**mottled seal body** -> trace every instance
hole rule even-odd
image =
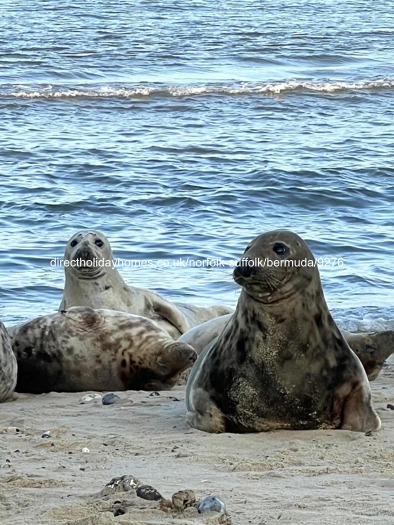
[[[278,429],[301,429],[338,428],[356,431],[372,431],[380,428],[380,419],[372,408],[369,382],[360,361],[350,348],[331,316],[325,301],[318,271],[313,255],[303,240],[294,233],[279,230],[262,235],[253,240],[246,250],[243,259],[234,271],[234,279],[243,288],[234,314],[216,341],[201,354],[190,374],[186,395],[189,425],[208,432],[254,432]]]
[[[169,334],[146,318],[121,312],[106,310],[97,310],[87,307],[73,307],[68,310],[35,319],[22,325],[13,333],[12,344],[18,363],[18,374],[17,391],[22,392],[40,393],[52,391],[119,390],[159,390],[172,388],[182,372],[193,364],[196,358],[196,353],[189,345],[173,341]]]
[[[153,320],[164,329],[175,339],[193,327],[210,319],[231,312],[229,308],[218,306],[204,308],[188,305],[171,303],[156,293],[149,290],[127,285],[116,268],[110,244],[105,235],[97,231],[87,233],[79,232],[72,236],[67,244],[64,257],[65,265],[65,286],[63,298],[59,310],[67,309],[74,306],[86,306],[97,309],[103,308],[127,312],[136,315],[140,315]]]
[[[343,336],[351,348],[360,360],[367,374],[369,381],[375,380],[379,374],[387,358],[394,353],[394,331],[390,330],[377,332],[352,333],[341,330]],[[191,329],[180,337],[177,341],[186,343],[191,345],[199,355],[216,340],[232,317],[232,314],[228,314],[208,321]]]
[[[16,359],[12,350],[11,340],[5,326],[0,321],[0,403],[12,397],[17,381],[17,364]]]
[[[342,331],[342,333],[349,345],[359,358],[367,374],[369,381],[375,380],[378,376],[385,362],[394,352],[394,330],[386,330],[388,331],[375,332],[351,333]]]

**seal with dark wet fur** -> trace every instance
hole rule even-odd
[[[181,373],[193,364],[197,356],[194,350],[187,344],[175,342],[167,332],[148,319],[122,312],[107,310],[97,310],[87,307],[73,307],[68,310],[37,318],[18,327],[12,334],[12,346],[18,362],[18,380],[16,390],[20,392],[42,393],[52,391],[60,391],[73,392],[91,390],[95,391],[118,390],[160,390],[173,388]]]
[[[146,289],[127,285],[117,270],[109,241],[102,232],[95,231],[77,233],[71,237],[67,244],[64,257],[65,271],[65,286],[63,298],[59,311],[74,306],[85,306],[123,311],[133,314],[143,316],[153,320],[164,329],[175,339],[192,327],[211,319],[231,312],[230,308],[219,306],[205,307],[199,307],[191,305],[171,303],[156,293]]]
[[[0,402],[3,402],[11,398],[12,398],[16,384],[17,378],[17,364],[16,359],[12,350],[11,340],[5,326],[0,321]]]
[[[352,333],[341,330],[342,334],[351,348],[359,358],[367,374],[369,381],[375,380],[379,374],[387,358],[394,353],[394,330],[375,332]],[[198,356],[209,346],[215,341],[232,317],[232,313],[208,321],[191,329],[180,337],[177,341],[189,344],[196,350]]]
[[[337,428],[355,431],[374,431],[380,429],[380,420],[372,406],[369,382],[361,362],[350,348],[331,316],[325,300],[315,259],[305,242],[293,232],[278,230],[258,236],[248,246],[241,261],[234,271],[234,279],[242,288],[236,311],[215,342],[202,353],[191,371],[186,392],[188,422],[192,427],[209,432],[255,432],[279,429],[300,429]]]

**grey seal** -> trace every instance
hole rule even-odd
[[[12,398],[17,380],[17,362],[13,352],[10,337],[4,325],[0,321],[0,403]]]
[[[394,330],[387,330],[378,332],[367,332],[353,333],[342,331],[342,333],[349,345],[356,354],[362,363],[365,370],[370,381],[376,380],[385,362],[394,352]]]
[[[257,236],[246,249],[243,258],[233,272],[235,281],[242,289],[235,313],[215,342],[200,355],[191,372],[186,391],[187,420],[190,426],[209,432],[255,432],[279,429],[341,429],[365,432],[379,430],[381,423],[371,404],[371,391],[366,373],[359,359],[350,348],[331,316],[325,300],[315,259],[305,242],[297,234],[283,230],[277,230]]]
[[[18,327],[12,334],[12,346],[18,362],[18,379],[16,388],[18,392],[42,393],[52,391],[76,392],[90,390],[96,391],[129,390],[160,390],[173,388],[181,373],[193,364],[197,356],[194,350],[187,344],[175,342],[167,332],[148,319],[123,312],[102,309],[98,310],[87,307],[73,307],[68,310],[45,316],[41,316]]]
[[[63,297],[59,310],[63,310],[75,306],[86,306],[98,309],[102,308],[122,311],[146,317],[154,321],[163,328],[175,339],[190,329],[212,318],[229,313],[231,309],[223,306],[201,307],[191,305],[171,303],[158,294],[147,289],[127,285],[116,267],[110,243],[104,234],[98,231],[77,232],[70,238],[67,244],[64,257],[65,267],[65,285]]]

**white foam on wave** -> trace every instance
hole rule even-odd
[[[352,82],[340,81],[289,81],[266,83],[213,84],[205,85],[172,86],[156,85],[125,87],[100,86],[96,88],[86,87],[65,88],[50,86],[40,89],[27,89],[21,86],[9,93],[0,89],[0,96],[5,96],[26,99],[60,99],[83,98],[145,98],[162,96],[177,97],[217,95],[216,94],[233,96],[240,95],[281,95],[294,92],[331,93],[390,89],[394,88],[394,79],[381,79],[369,81]]]
[[[389,330],[394,330],[394,307],[381,305],[381,307],[363,307],[347,309],[331,309],[332,314],[339,327],[345,330],[352,332],[382,331]]]

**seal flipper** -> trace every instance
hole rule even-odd
[[[381,427],[381,423],[380,419],[374,410],[371,403],[371,392],[361,383],[355,384],[346,398],[345,398],[342,410],[342,419],[340,427],[342,430],[346,430],[362,432],[378,431]]]
[[[150,302],[155,314],[156,314],[167,321],[177,329],[181,335],[189,330],[189,324],[185,316],[180,312],[178,308],[158,295],[152,293],[149,297]]]
[[[212,401],[206,391],[201,388],[198,388],[191,392],[192,397],[190,405],[191,405],[190,410],[187,414],[187,422],[190,426],[199,430],[211,433],[222,433],[226,431],[226,417],[216,405]]]

